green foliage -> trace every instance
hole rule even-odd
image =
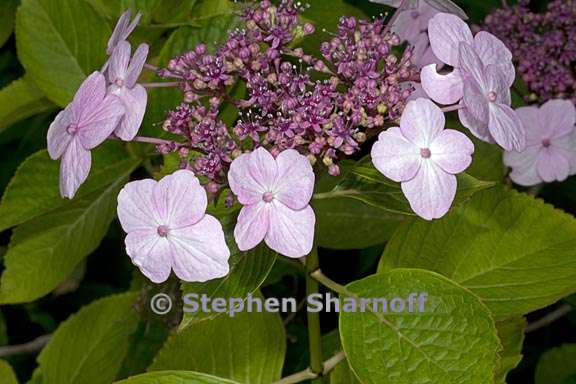
[[[252,312],[244,311],[232,317],[226,315],[200,322],[174,333],[160,351],[149,370],[188,370],[202,372],[242,382],[254,384],[268,384],[280,378],[281,371],[285,353],[285,336],[283,324],[278,314],[265,312]]]
[[[127,293],[107,297],[92,303],[84,308],[61,324],[46,347],[42,351],[38,358],[39,368],[42,379],[42,384],[108,384],[113,381],[128,349],[130,337],[137,327],[138,321],[138,315],[134,307],[136,300],[136,293]]]
[[[47,0],[23,0],[16,17],[16,33],[19,58],[28,74],[48,98],[60,106],[66,105],[72,98],[78,87],[88,74],[102,67],[106,59],[105,51],[107,41],[111,31],[105,20],[85,1]]]
[[[0,3],[0,48],[4,45],[9,38],[12,33],[14,25],[15,14],[16,8],[18,4],[18,0],[5,0]]]
[[[522,358],[522,350],[524,339],[524,333],[526,325],[526,320],[522,317],[517,317],[495,323],[496,324],[497,332],[502,345],[502,349],[499,354],[500,358],[497,370],[496,369],[495,382],[497,384],[506,384],[506,377],[508,373],[518,365]]]
[[[364,312],[349,313],[340,312],[340,333],[345,352],[351,367],[363,384],[404,383],[408,384],[433,383],[484,384],[492,381],[497,362],[497,354],[499,347],[495,326],[490,313],[477,297],[461,286],[435,273],[422,270],[397,269],[387,273],[374,275],[354,282],[345,287],[349,294],[357,298],[404,298],[407,311],[385,313],[371,309]],[[409,309],[408,298],[411,293],[428,293],[423,312],[419,312],[420,304],[416,301],[411,313]]]
[[[538,363],[535,375],[535,384],[568,384],[573,380],[576,375],[576,367],[574,363],[576,360],[576,344],[565,344],[557,348],[552,349],[543,354]]]
[[[5,361],[0,359],[0,382],[3,384],[18,384],[18,381],[16,376],[12,368],[9,364],[9,363]]]
[[[346,359],[344,359],[335,366],[328,376],[324,378],[324,383],[327,384],[361,384],[360,383],[352,371]],[[335,330],[323,336],[322,340],[323,350],[328,356],[332,356],[341,351],[342,351],[342,347],[338,330]]]
[[[455,209],[442,219],[432,222],[415,219],[401,226],[389,243],[381,259],[380,271],[401,267],[430,269],[446,276],[472,291],[482,299],[499,319],[526,313],[546,306],[571,293],[576,291],[576,222],[573,217],[553,208],[534,198],[502,187],[497,187],[477,194],[467,204]]]
[[[238,384],[236,382],[206,374],[196,372],[178,371],[161,371],[159,372],[153,372],[135,376],[128,379],[117,382],[114,384]]]

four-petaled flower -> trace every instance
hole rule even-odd
[[[131,12],[128,8],[120,17],[107,44],[107,54],[111,55],[116,47],[120,42],[125,41],[138,25],[141,18],[141,14],[139,11],[131,22]]]
[[[123,103],[117,96],[106,93],[106,82],[104,76],[98,72],[94,72],[82,83],[73,100],[66,108],[57,115],[48,130],[47,141],[48,152],[51,158],[55,160],[61,157],[60,174],[60,192],[63,197],[73,198],[77,190],[87,177],[91,166],[91,157],[90,150],[102,143],[114,130],[123,116],[125,111]]]
[[[517,110],[527,134],[527,146],[522,152],[510,151],[505,152],[504,157],[505,164],[513,169],[509,176],[517,184],[525,186],[532,186],[543,182],[564,181],[568,176],[576,173],[576,136],[575,132],[576,116],[575,106],[569,100],[550,100],[540,107],[522,107]]]
[[[148,44],[142,44],[138,47],[131,60],[131,44],[125,41],[120,41],[112,53],[109,61],[107,73],[109,84],[109,92],[119,97],[124,103],[126,110],[124,117],[115,131],[116,136],[126,141],[132,140],[136,135],[141,124],[146,110],[147,100],[147,96],[146,89],[141,85],[136,83],[145,63],[148,53]]]
[[[372,160],[376,168],[387,177],[401,184],[401,188],[415,213],[425,219],[430,220],[441,217],[447,213],[454,199],[457,186],[456,174],[463,172],[470,164],[474,147],[471,141],[463,133],[445,128],[445,118],[443,112],[428,99],[421,98],[409,102],[400,120],[400,127],[393,127],[381,133],[371,151]]]
[[[205,213],[207,206],[207,197],[204,189],[191,171],[180,170],[157,181],[150,179],[141,180],[128,183],[121,191],[118,197],[118,216],[124,230],[127,234],[125,242],[128,255],[145,276],[155,283],[163,282],[168,278],[172,268],[179,279],[190,282],[201,282],[225,276],[229,270],[228,261],[230,254],[221,225],[217,219]]]
[[[310,252],[313,246],[315,215],[309,203],[313,193],[315,176],[308,159],[293,149],[284,150],[275,158],[266,150],[260,147],[251,153],[241,155],[232,162],[228,176],[230,187],[244,206],[239,214],[234,234],[239,249],[244,251],[253,248],[263,240],[272,249],[286,256],[295,258],[304,256]]]
[[[495,142],[507,150],[515,149],[520,151],[526,144],[520,120],[509,106],[511,102],[509,89],[514,81],[515,73],[511,53],[498,38],[487,32],[479,32],[473,37],[469,27],[459,18],[454,15],[439,13],[430,20],[428,31],[433,53],[441,60],[455,69],[446,75],[437,74],[435,63],[425,66],[421,72],[422,85],[427,94],[435,101],[442,104],[452,104],[460,101],[462,107],[459,111],[460,120],[473,134],[484,141]]]

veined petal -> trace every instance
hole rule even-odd
[[[118,42],[125,39],[124,35],[127,29],[130,22],[131,12],[129,8],[119,18],[111,36],[110,37],[107,46],[107,54],[111,55]]]
[[[234,231],[234,237],[239,249],[242,251],[246,251],[255,247],[263,240],[269,227],[269,212],[272,204],[261,201],[259,203],[244,206],[240,211]]]
[[[497,103],[489,103],[489,129],[490,133],[494,139],[500,146],[506,150],[511,150],[522,151],[526,145],[526,135],[522,123],[515,111],[506,105]]]
[[[83,148],[78,138],[74,138],[70,142],[63,154],[60,166],[60,192],[62,196],[67,198],[72,199],[80,186],[86,179],[89,173],[91,165],[91,155],[89,151]]]
[[[481,140],[490,143],[494,143],[493,139],[488,128],[488,120],[484,121],[475,118],[473,114],[469,112],[467,108],[465,107],[458,110],[458,114],[460,121],[462,125],[469,129],[472,134]]]
[[[168,279],[171,271],[172,261],[172,257],[169,243],[167,239],[159,236],[155,230],[147,228],[138,230],[128,233],[125,239],[126,251],[130,257],[134,265],[138,267],[143,274],[154,283],[161,283]]]
[[[445,75],[438,74],[436,70],[436,64],[431,64],[422,68],[420,76],[423,89],[425,90],[426,94],[436,102],[447,105],[457,103],[463,96],[463,81],[459,71],[456,69],[450,73]]]
[[[467,24],[455,15],[443,13],[439,13],[430,20],[428,26],[428,32],[432,49],[437,57],[444,62],[454,67],[459,67],[458,55],[459,45],[462,42],[472,44],[473,38],[471,31]]]
[[[47,147],[50,157],[55,160],[61,157],[72,139],[72,136],[67,131],[68,126],[73,122],[73,117],[70,111],[69,105],[67,108],[58,113],[58,114],[50,126],[47,135]]]
[[[455,197],[457,186],[456,176],[445,172],[438,166],[431,161],[424,161],[420,170],[414,178],[401,184],[402,191],[408,200],[411,207],[417,215],[427,220],[430,220],[442,217],[447,213]]]
[[[535,106],[528,107],[521,107],[516,109],[516,113],[521,122],[526,135],[527,146],[537,145],[541,147],[542,140],[550,137],[551,132],[550,127],[546,124],[541,124],[541,113],[539,108]]]
[[[576,108],[572,102],[568,100],[550,100],[540,107],[539,121],[542,126],[549,127],[548,129],[550,137],[557,137],[566,135],[574,130],[574,126],[576,125]]]
[[[541,146],[539,145],[533,145],[525,148],[522,152],[512,151],[504,151],[504,162],[507,166],[512,168],[512,172],[510,173],[510,177],[514,183],[524,186],[531,186],[536,185],[542,182],[542,178],[538,174],[536,164]]]
[[[480,31],[475,35],[473,44],[474,48],[484,65],[496,65],[505,77],[507,87],[510,87],[514,81],[515,77],[515,69],[512,63],[512,54],[502,41],[490,33],[484,31]]]
[[[156,209],[156,205],[153,199],[154,191],[157,182],[152,179],[144,179],[127,183],[120,192],[117,199],[118,201],[117,212],[120,223],[125,232],[129,233],[135,231],[148,229],[156,231],[159,225],[164,224],[161,219],[159,213]]]
[[[200,221],[193,225],[173,230],[168,234],[168,240],[171,244],[174,272],[180,279],[189,282],[202,282],[221,277],[226,276],[229,271],[228,261],[230,252],[225,240],[224,232],[220,223],[217,219],[209,215],[205,215]]]
[[[552,147],[547,148],[541,148],[539,152],[536,164],[538,174],[544,181],[549,183],[555,181],[564,181],[570,175],[570,163],[569,158],[566,158],[561,152],[556,150]]]
[[[292,209],[301,209],[308,205],[313,194],[315,177],[312,167],[308,159],[293,149],[286,149],[277,156],[276,160],[278,172],[274,189],[275,197]]]
[[[186,170],[179,170],[162,178],[154,187],[152,200],[154,212],[157,212],[162,224],[167,226],[171,230],[192,225],[200,221],[205,214],[207,206],[207,196],[205,191],[192,171]]]
[[[313,245],[315,221],[315,215],[313,209],[309,205],[300,210],[293,210],[278,201],[274,201],[269,212],[270,218],[269,228],[265,238],[266,244],[272,249],[285,256],[293,258],[298,258],[306,255],[310,253]]]
[[[107,72],[108,76],[109,83],[115,83],[118,79],[124,82],[127,76],[131,53],[131,45],[126,41],[120,41],[115,48],[110,58]]]
[[[83,119],[79,124],[78,131],[78,136],[84,148],[91,149],[97,146],[109,137],[118,125],[125,112],[125,108],[123,103],[116,95],[107,95],[99,104],[92,106],[90,113],[86,113]]]
[[[464,90],[463,103],[467,111],[473,116],[475,120],[482,122],[486,124],[489,119],[489,113],[488,106],[489,102],[484,91],[474,79],[469,78],[464,81]]]
[[[100,104],[106,95],[106,82],[104,76],[99,72],[95,71],[84,80],[76,93],[72,102],[69,106],[74,117],[76,124],[86,120],[88,116],[90,116],[94,107]]]
[[[445,123],[445,116],[438,106],[428,99],[421,98],[409,102],[406,106],[400,120],[400,129],[404,137],[420,148],[428,148],[436,136],[444,129]]]
[[[146,61],[149,50],[149,45],[144,43],[139,45],[134,54],[127,69],[125,80],[125,86],[132,89],[135,85],[141,73],[143,68]]]
[[[438,165],[445,171],[449,173],[456,174],[463,172],[472,162],[472,155],[474,151],[474,146],[471,140],[464,134],[456,130],[446,129],[440,133],[432,143],[430,147],[431,155],[431,160]]]
[[[459,65],[464,74],[471,77],[479,86],[483,93],[487,94],[489,90],[488,91],[487,81],[485,73],[485,67],[480,58],[471,45],[463,42],[459,47]]]
[[[396,127],[391,127],[385,131],[381,132],[377,140],[372,147],[371,152],[372,161],[376,168],[384,175],[394,181],[399,182],[408,180],[414,177],[419,170],[421,161],[420,148],[407,140],[402,134],[400,128]]]
[[[230,187],[232,191],[238,198],[241,204],[253,204],[262,200],[263,193],[271,191],[276,180],[277,170],[276,161],[268,151],[261,147],[250,153],[244,154],[235,159],[231,164],[228,176]]]
[[[125,141],[131,141],[137,134],[143,120],[145,114],[147,103],[147,93],[145,88],[138,84],[131,89],[124,87],[118,88],[118,96],[125,106],[125,113],[119,124],[114,131],[115,135]]]

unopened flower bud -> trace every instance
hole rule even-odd
[[[328,167],[328,173],[332,176],[339,176],[340,174],[340,169],[338,165],[334,164],[333,164]]]

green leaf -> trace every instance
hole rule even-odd
[[[21,164],[7,187],[0,203],[0,231],[18,225],[42,215],[69,206],[79,199],[91,194],[118,179],[119,175],[125,175],[136,167],[140,161],[129,157],[121,143],[108,142],[93,151],[93,163],[90,175],[87,180],[78,191],[74,201],[63,199],[59,192],[59,161],[51,160],[45,150],[40,151],[32,155]]]
[[[0,359],[0,376],[2,384],[18,384],[18,381],[16,375],[13,370],[9,363],[4,360]]]
[[[565,344],[560,347],[554,348],[544,353],[541,357],[536,368],[535,379],[535,384],[567,384],[568,380],[573,378],[572,376],[576,375],[576,367],[574,363],[576,360],[576,344]]]
[[[340,333],[344,349],[351,367],[363,384],[419,384],[438,383],[483,384],[493,382],[493,376],[497,363],[499,344],[494,323],[488,310],[475,295],[451,281],[430,271],[398,269],[384,274],[374,275],[352,283],[346,287],[347,291],[356,298],[384,298],[388,300],[390,309],[385,314],[381,304],[377,312],[371,307],[366,311],[350,312],[340,311]],[[404,299],[404,310],[394,312],[390,304],[394,298]],[[427,300],[420,307],[419,294],[427,293]],[[412,293],[415,298],[411,313],[409,297]]]
[[[109,224],[115,216],[117,194],[139,162],[134,160],[124,163],[124,168],[118,168],[114,179],[91,192],[63,205],[59,209],[29,221],[14,230],[8,251],[5,256],[5,268],[0,281],[0,302],[4,304],[9,303],[18,303],[32,301],[48,293],[54,289],[71,274],[80,262],[97,247],[107,231]]]
[[[155,11],[153,16],[155,21],[162,23],[169,23],[184,22],[188,20],[190,16],[191,11],[195,4],[197,0],[163,0],[160,6],[157,7]]]
[[[55,109],[56,106],[46,98],[34,83],[25,76],[13,82],[4,88],[0,90],[0,133],[6,128],[19,121],[40,113]]]
[[[241,311],[233,317],[226,316],[220,316],[208,321],[202,321],[173,334],[161,350],[149,370],[188,370],[202,372],[244,383],[257,384],[268,384],[280,378],[285,352],[285,337],[283,325],[278,313]]]
[[[234,10],[234,3],[229,0],[198,0],[194,7],[192,14],[193,14],[193,20],[199,20],[214,19],[211,21],[217,20],[222,17],[227,18],[227,16],[231,15]],[[225,29],[224,32],[228,32]]]
[[[348,363],[347,359],[344,359],[335,366],[330,372],[328,376],[324,377],[324,384],[361,384],[352,371]],[[326,355],[326,357],[330,357],[343,350],[342,349],[339,334],[337,329],[330,332],[322,337],[322,348]]]
[[[88,2],[101,12],[110,17],[114,18],[114,21],[126,10],[131,8],[133,17],[137,12],[142,12],[141,25],[145,25],[150,22],[154,14],[155,9],[159,7],[159,5],[165,5],[165,0],[88,0]]]
[[[277,258],[277,254],[269,249],[263,244],[262,244],[251,250],[246,252],[239,251],[236,247],[231,249],[231,256],[229,260],[230,270],[227,276],[209,281],[205,283],[182,283],[182,290],[184,294],[196,294],[200,296],[205,295],[210,298],[245,298],[247,295],[255,293],[263,283],[270,272]],[[221,315],[227,316],[221,313],[207,313],[200,311],[193,313],[185,313],[182,321],[180,325],[180,330],[189,327],[200,321],[214,318]],[[235,242],[231,240],[227,243],[235,246]]]
[[[444,275],[472,291],[486,303],[498,319],[524,314],[546,306],[576,291],[576,219],[530,196],[499,186],[477,194],[466,204],[454,210],[442,219],[432,222],[413,220],[401,226],[388,244],[380,262],[379,270],[383,271],[398,267],[430,269]]]
[[[101,68],[106,60],[105,48],[111,31],[106,21],[85,1],[52,0],[23,0],[18,10],[16,20],[16,39],[19,57],[28,74],[49,99],[61,106],[66,105],[72,98],[82,81],[92,72]]]
[[[11,35],[13,30],[16,8],[18,4],[18,0],[3,0],[0,4],[0,48],[4,45]]]
[[[160,371],[158,372],[152,372],[132,377],[115,383],[116,384],[240,384],[233,381],[197,372],[181,371]]]
[[[43,349],[38,358],[39,368],[41,372],[43,384],[107,384],[113,381],[125,355],[128,349],[130,337],[137,327],[139,317],[134,307],[137,297],[137,293],[127,293],[108,297],[96,301],[85,307],[62,323],[56,331],[47,346]]]
[[[495,384],[506,384],[506,375],[512,370],[517,367],[523,356],[521,355],[524,339],[524,332],[526,325],[526,320],[522,317],[517,317],[495,323],[496,324],[497,332],[503,348],[499,353],[500,357],[498,367],[496,371],[495,380]]]

